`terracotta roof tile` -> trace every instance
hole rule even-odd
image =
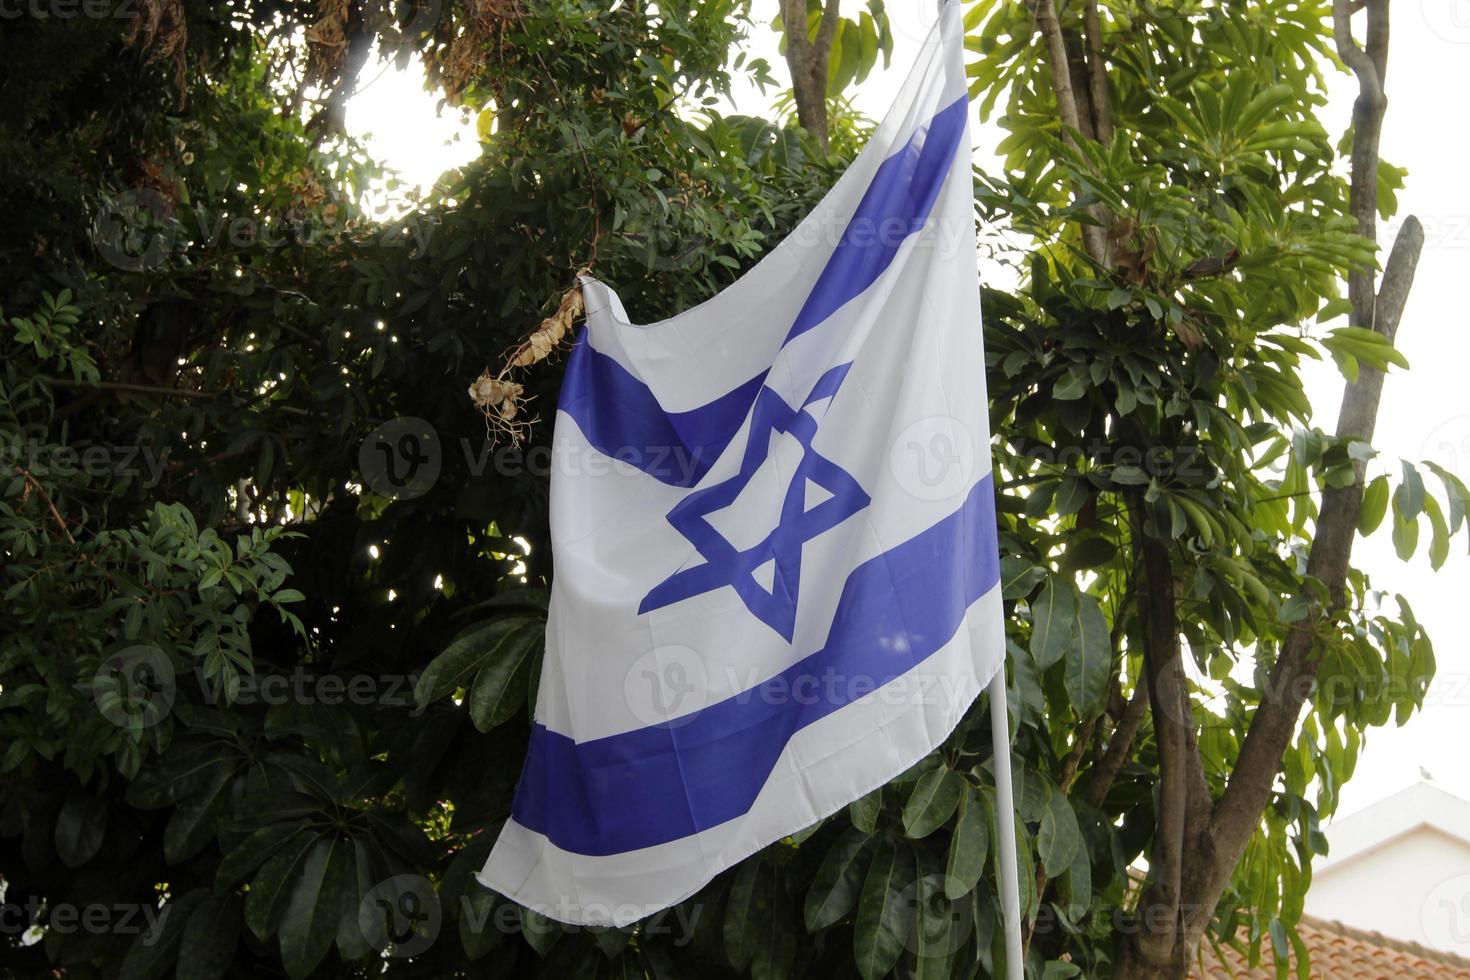
[[[1297,930],[1311,952],[1311,978],[1323,980],[1470,980],[1470,960],[1334,922],[1304,916]],[[1254,969],[1247,968],[1247,957],[1227,947],[1221,946],[1223,958],[1209,948],[1204,951],[1204,970],[1197,969],[1189,975],[1195,980],[1274,980],[1275,973],[1270,941],[1263,942],[1261,964]]]

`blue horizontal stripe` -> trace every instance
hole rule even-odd
[[[574,419],[591,446],[606,456],[620,459],[668,485],[692,487],[702,479],[738,431],[765,378],[766,371],[699,408],[684,412],[665,412],[651,389],[614,359],[592,348],[584,330],[570,357],[557,408]],[[890,266],[903,240],[924,227],[964,133],[968,101],[963,96],[939,112],[901,148],[882,162],[791,328],[786,342],[814,327],[864,291]]]
[[[719,825],[748,812],[793,734],[911,670],[950,641],[963,622],[967,609],[999,581],[992,481],[988,475],[974,487],[960,508],[923,532],[857,567],[845,581],[825,647],[758,686],[674,721],[581,743],[536,723],[513,807],[515,821],[567,851],[590,855],[610,855],[673,841]]]
[[[741,426],[765,378],[765,372],[707,404],[685,412],[665,412],[650,389],[612,357],[595,350],[582,335],[570,355],[557,409],[575,419],[588,443],[604,455],[624,461],[666,484],[691,488],[703,478]]]
[[[903,241],[923,227],[949,171],[965,129],[969,101],[964,95],[933,116],[926,132],[916,132],[902,149],[883,160],[790,331],[786,342],[814,327],[867,288],[889,267]]]

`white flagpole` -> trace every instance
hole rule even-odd
[[[1016,842],[1005,670],[1004,661],[989,683],[991,725],[997,795],[997,819],[1000,874],[1000,895],[1006,954],[1006,980],[1024,980],[1024,966],[1022,950],[1022,924],[1019,898]],[[937,0],[944,38],[958,50],[964,41],[957,0]]]
[[[1000,865],[1000,894],[1006,951],[1006,980],[1023,980],[1022,928],[1018,886],[1017,851],[1014,823],[1014,812],[1005,670],[1003,664],[989,683],[990,705],[994,766],[997,794],[997,822]]]

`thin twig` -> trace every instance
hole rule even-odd
[[[202,391],[118,382],[94,381],[81,381],[49,377],[41,379],[48,383],[61,387],[118,391],[131,393],[156,395],[165,397],[172,396],[209,399],[218,397],[222,392]]]
[[[12,464],[15,471],[23,476],[28,485],[33,489],[46,505],[58,526],[69,543],[75,546],[76,542],[54,502],[40,482],[26,469],[18,464]]]

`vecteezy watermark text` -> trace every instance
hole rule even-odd
[[[107,262],[128,272],[160,268],[178,248],[247,250],[328,245],[346,238],[374,237],[381,247],[409,247],[415,259],[427,253],[437,218],[427,215],[411,215],[383,225],[371,225],[354,220],[332,205],[317,210],[293,209],[279,215],[263,216],[210,211],[199,206],[188,210],[189,218],[182,218],[176,205],[156,189],[142,188],[128,190],[103,202],[91,225],[92,244]]]
[[[425,709],[417,704],[413,694],[417,675],[369,675],[312,674],[299,665],[289,672],[258,675],[241,675],[231,691],[226,692],[224,678],[207,676],[201,666],[193,670],[207,704],[261,705],[270,706],[288,704],[333,706],[347,704],[361,706],[408,707],[410,718],[422,714]]]
[[[40,896],[33,895],[24,903],[10,901],[0,902],[0,935],[22,935],[34,929],[42,929],[62,935],[83,934],[142,935],[144,945],[151,945],[159,939],[172,909],[170,903],[161,906],[139,903],[91,903],[83,905],[44,902]]]
[[[90,19],[131,19],[138,16],[138,0],[0,0],[0,20],[12,20],[28,17],[39,19],[71,20],[80,17]]]
[[[160,484],[171,450],[169,446],[155,447],[144,445],[120,446],[92,446],[81,449],[37,439],[29,439],[0,447],[0,468],[19,466],[34,474],[44,474],[66,479],[82,476],[95,479],[116,479],[126,477],[138,477],[141,488],[150,489]]]

